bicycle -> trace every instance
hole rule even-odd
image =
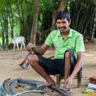
[[[4,81],[0,83],[0,92],[1,96],[70,96],[69,94],[62,90],[52,84],[48,83],[45,83],[40,81],[28,79],[14,79],[10,80],[12,79],[6,79],[8,80],[4,80]]]

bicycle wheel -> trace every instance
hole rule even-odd
[[[3,83],[3,88],[6,94],[7,95],[0,94],[2,95],[0,96],[8,96],[6,95],[10,96],[71,96],[69,94],[60,89],[53,85],[49,83],[46,83],[34,80],[26,79],[15,79],[11,80],[5,80]]]

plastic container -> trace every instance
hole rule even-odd
[[[88,96],[94,96],[94,90],[90,90],[88,93]]]
[[[95,84],[96,84],[96,74],[95,76],[91,76],[90,79],[90,83]]]

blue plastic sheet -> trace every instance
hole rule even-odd
[[[0,92],[1,96],[7,96],[6,92],[3,87],[3,83],[4,81],[0,83]]]
[[[39,90],[28,90],[22,91],[18,93],[10,95],[7,94],[3,87],[3,85],[4,81],[0,83],[0,92],[1,96],[15,96],[25,93],[34,92],[39,93],[43,93],[43,91]]]

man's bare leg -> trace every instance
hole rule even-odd
[[[52,84],[55,85],[55,82],[54,81],[46,72],[39,64],[39,60],[37,56],[34,54],[32,54],[27,58],[29,63],[33,69],[43,77],[47,82]]]
[[[65,82],[66,80],[69,76],[71,67],[71,66],[70,62],[71,64],[70,57],[70,53],[67,51],[65,54]]]
[[[65,54],[65,83],[70,74],[71,65],[70,54],[68,50]],[[66,90],[66,86],[64,84],[64,90],[71,95],[73,94],[72,91],[72,89],[70,89]]]

